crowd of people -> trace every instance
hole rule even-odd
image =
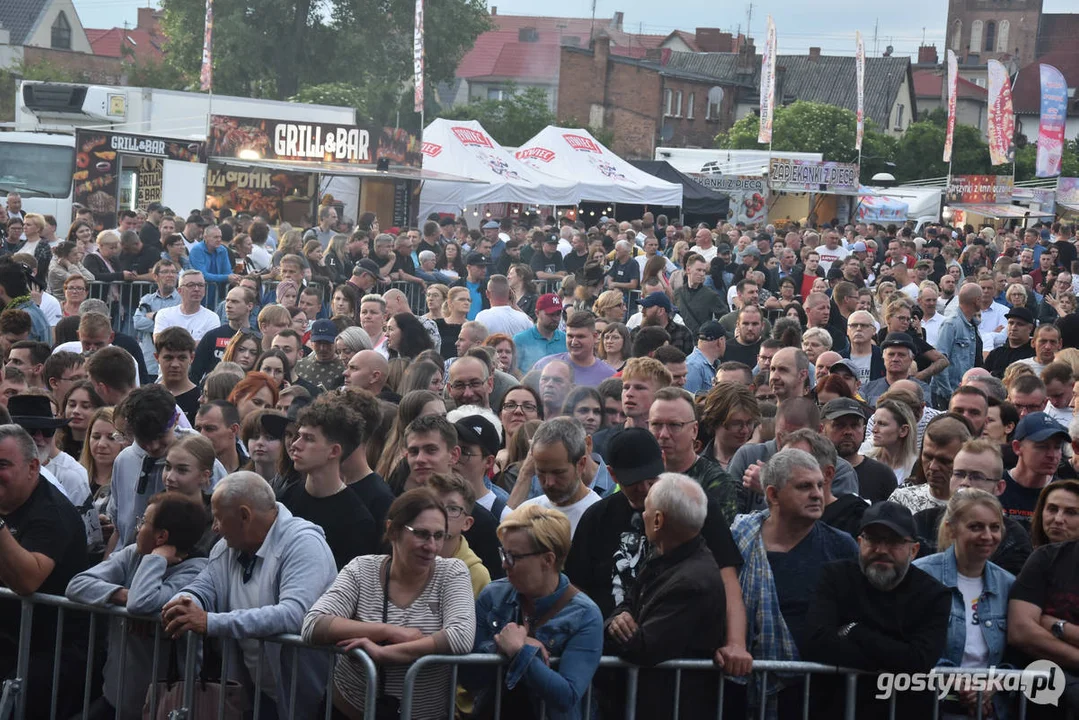
[[[1065,680],[1061,706],[1028,705],[1028,718],[1079,710],[1079,416],[1079,317],[1075,313],[1075,229],[1060,224],[1010,228],[852,224],[683,226],[661,215],[587,225],[569,218],[509,217],[471,229],[463,218],[429,218],[416,228],[382,228],[369,212],[345,235],[332,205],[319,208],[317,225],[304,231],[242,214],[194,212],[183,220],[158,204],[119,214],[119,228],[100,230],[81,211],[61,241],[53,219],[22,212],[18,196],[7,197],[0,271],[0,584],[20,595],[46,593],[159,618],[161,639],[143,622],[114,620],[96,644],[81,614],[38,605],[28,627],[9,600],[0,623],[0,678],[14,675],[21,645],[30,653],[22,690],[30,717],[71,717],[88,692],[90,718],[142,718],[149,686],[163,679],[187,631],[204,636],[201,677],[232,678],[257,697],[260,719],[287,715],[358,717],[372,695],[379,717],[397,717],[409,663],[431,654],[498,653],[505,668],[433,665],[419,671],[410,700],[415,718],[444,718],[452,695],[460,717],[494,718],[497,681],[503,717],[620,718],[627,712],[624,673],[599,668],[601,655],[615,655],[641,667],[635,710],[641,718],[670,713],[676,699],[699,715],[791,717],[837,717],[845,696],[838,678],[753,674],[754,661],[811,661],[874,673],[1056,662]],[[946,716],[1016,716],[1018,694],[958,689],[938,702]],[[721,701],[714,671],[673,674],[651,666],[681,658],[709,660],[729,678]],[[883,717],[887,709],[871,679],[858,681],[857,717]],[[330,665],[332,646],[363,650],[379,668],[376,688],[353,658]],[[931,712],[936,695],[910,691],[897,697],[898,717]],[[298,650],[258,639],[300,633],[308,646]],[[153,280],[157,290],[127,304],[135,280]]]

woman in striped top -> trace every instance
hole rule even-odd
[[[402,494],[388,509],[386,539],[391,547],[391,554],[362,556],[353,559],[340,572],[334,583],[307,613],[302,628],[304,641],[363,649],[379,666],[381,703],[394,703],[401,696],[407,663],[428,654],[465,654],[471,650],[475,633],[475,608],[469,572],[462,561],[438,556],[447,531],[447,514],[437,495],[427,488],[418,488]],[[449,667],[443,665],[420,672],[413,695],[413,717],[422,720],[443,717],[452,692]],[[351,660],[338,663],[335,673],[334,708],[348,718],[361,718],[367,690],[362,666]]]

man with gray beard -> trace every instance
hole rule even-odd
[[[858,539],[859,559],[834,562],[823,567],[807,620],[810,641],[801,659],[872,672],[926,673],[933,668],[945,649],[951,608],[950,591],[930,575],[911,565],[919,550],[913,516],[906,507],[887,500],[869,507],[864,513]],[[876,679],[862,677],[858,684],[856,717],[887,717],[889,700],[874,697],[885,690],[889,678],[883,674]],[[896,717],[928,717],[935,699],[934,693],[897,692]],[[818,688],[812,696],[825,705],[819,709],[831,718],[842,713],[843,695],[836,679],[828,679],[836,684],[829,693]]]

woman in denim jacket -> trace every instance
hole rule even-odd
[[[561,512],[533,505],[517,509],[499,526],[500,552],[507,577],[490,583],[476,600],[477,624],[474,652],[500,654],[507,660],[502,698],[502,717],[540,718],[541,703],[552,720],[584,719],[592,716],[584,701],[601,656],[603,619],[596,604],[572,585],[561,571],[570,547],[570,524]],[[466,686],[477,693],[477,717],[489,717],[493,715],[495,674],[482,666],[462,675]],[[560,658],[557,669],[550,667],[550,658]]]
[[[952,606],[945,654],[938,663],[943,666],[983,668],[1000,665],[1006,648],[1008,599],[1014,576],[988,560],[1001,542],[1004,524],[1001,505],[995,496],[983,490],[968,488],[957,491],[949,502],[940,526],[939,541],[940,552],[915,561],[915,565],[952,590]],[[974,691],[962,691],[948,695],[943,702],[944,714],[969,715],[978,699]],[[1004,698],[986,692],[983,696],[986,713],[992,706],[998,717],[1007,717],[1007,705]]]

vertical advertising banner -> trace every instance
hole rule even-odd
[[[856,142],[855,149],[861,152],[864,132],[864,90],[865,68],[865,54],[864,43],[860,31],[856,32],[856,71],[857,93],[856,130]]]
[[[204,39],[202,57],[202,63],[200,73],[200,88],[204,91],[212,91],[212,41],[213,19],[213,0],[206,0],[206,6],[204,30]]]
[[[758,143],[770,143],[772,139],[773,123],[775,100],[775,74],[777,41],[774,20],[769,16],[767,22],[767,38],[762,55],[762,63],[760,89],[760,115]]]
[[[1015,122],[1010,81],[1007,71],[1003,64],[995,60],[988,60],[988,143],[992,166],[1014,162],[1014,134]]]
[[[958,74],[957,59],[955,53],[949,49],[946,53],[947,66],[948,100],[947,104],[948,112],[943,158],[943,162],[951,162],[956,116],[956,109],[958,82]]]
[[[422,114],[424,107],[424,64],[425,60],[424,37],[424,0],[416,0],[415,7],[414,34],[414,50],[413,54],[414,66],[414,111]]]
[[[1067,85],[1061,72],[1053,66],[1040,64],[1041,95],[1040,120],[1037,144],[1036,167],[1036,177],[1051,177],[1060,174],[1064,144],[1067,100]]]

